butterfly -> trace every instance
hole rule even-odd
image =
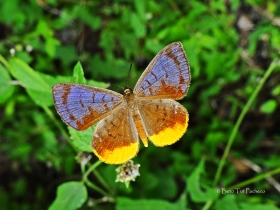
[[[64,83],[54,85],[52,89],[55,107],[62,120],[69,126],[79,131],[85,130],[97,123],[92,138],[92,149],[96,156],[102,161],[109,164],[122,164],[137,155],[139,148],[139,136],[146,148],[148,145],[148,139],[155,145],[160,147],[173,144],[181,138],[186,131],[188,126],[189,116],[187,110],[179,103],[175,101],[183,98],[186,94],[190,85],[191,76],[190,69],[186,55],[181,42],[175,42],[168,45],[159,52],[150,63],[139,79],[134,89],[125,88],[123,94],[118,93],[107,89],[78,84]]]

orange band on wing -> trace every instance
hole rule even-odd
[[[186,120],[182,122],[183,121],[178,121],[171,127],[167,127],[158,133],[151,136],[148,138],[157,146],[163,146],[170,145],[174,143],[180,139],[186,131],[188,126],[189,117],[190,116],[186,115]]]
[[[98,158],[102,161],[108,164],[121,164],[135,157],[139,149],[139,141],[134,142],[136,143],[132,143],[125,145],[120,146],[122,147],[117,147],[112,150],[109,148],[103,147],[96,150],[93,147],[93,151]]]

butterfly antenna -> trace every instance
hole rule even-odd
[[[123,89],[124,91],[125,88],[115,83],[112,83],[115,85]],[[104,81],[102,82],[108,83],[108,81],[106,79],[102,78],[100,79]]]
[[[124,91],[125,88],[117,84],[114,84],[117,86],[123,89]]]
[[[132,67],[132,63],[131,62],[129,72],[127,77],[126,86],[126,87],[130,87],[128,85],[128,79],[129,79]]]

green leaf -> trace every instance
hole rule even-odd
[[[231,194],[227,194],[229,195],[226,195],[216,202],[215,209],[216,210],[240,210],[240,209],[237,204],[235,200],[236,196]]]
[[[209,200],[213,200],[217,198],[218,196],[218,192],[217,194],[216,189],[211,189],[213,188],[208,187],[205,192],[202,191],[200,181],[200,176],[203,172],[204,174],[204,159],[201,159],[200,163],[199,164],[192,174],[187,178],[187,190],[189,193],[191,197],[192,201],[197,202],[205,202]]]
[[[278,96],[276,95],[280,96],[280,85],[277,85],[274,89],[273,87],[272,94],[274,96]]]
[[[275,100],[271,99],[272,100],[269,100],[265,102],[261,105],[260,109],[263,113],[270,114],[274,112],[277,107],[277,102]]]
[[[191,10],[190,11],[188,15],[189,22],[190,21],[192,21],[197,19],[197,18],[202,16],[205,11],[207,11],[207,6],[205,4],[201,3],[198,1],[192,1],[192,5],[193,9]]]
[[[201,50],[201,46],[196,42],[196,37],[191,37],[190,39],[183,42],[183,44],[185,51],[186,51],[189,62],[190,63],[192,64],[192,68],[196,69],[196,71],[192,72],[192,78],[197,78],[200,74],[200,67],[201,69],[199,62]],[[189,53],[190,52],[192,53]]]
[[[199,42],[201,47],[205,47],[207,49],[211,50],[215,49],[217,44],[218,44],[219,40],[211,36],[203,34],[197,34],[197,37],[195,38],[199,39]]]
[[[74,69],[73,74],[74,79],[73,77],[74,82],[73,80],[74,83],[82,84],[86,84],[86,81],[84,77],[84,72],[82,66],[80,62],[79,62],[75,65]]]
[[[140,38],[145,36],[146,34],[146,28],[144,23],[141,19],[136,13],[132,13],[131,16],[131,26],[134,30],[134,32],[137,38]]]
[[[130,209],[137,210],[161,210],[165,209],[172,210],[186,210],[186,207],[181,207],[183,206],[177,203],[172,203],[162,200],[156,200],[152,199],[148,200],[134,200],[127,198],[123,197],[119,197],[118,196],[116,209],[119,210],[132,210]]]
[[[101,22],[102,22],[100,17],[98,16],[94,16],[93,13],[89,12],[89,10],[88,10],[83,7],[79,7],[79,10],[77,10],[77,16],[83,21],[91,27],[91,29],[96,30],[99,28],[100,28]]]
[[[22,60],[27,63],[30,63],[32,60],[33,59],[30,55],[30,54],[24,51],[20,51],[16,53],[16,57]]]
[[[77,131],[74,129],[70,127],[68,127],[69,132],[71,136],[71,139],[72,145],[80,151],[88,152],[92,152],[91,141],[93,133],[95,126],[92,126],[92,127],[84,131]]]
[[[49,210],[74,210],[80,208],[87,199],[87,191],[85,186],[80,182],[68,182],[60,185],[57,190],[57,194],[56,198],[49,208]]]
[[[60,45],[60,43],[54,36],[54,32],[46,21],[40,18],[38,24],[36,28],[36,32],[33,33],[37,33],[40,35],[44,37],[45,43],[45,48],[46,52],[50,57],[54,57],[56,52],[56,47]]]
[[[15,88],[11,83],[11,78],[9,74],[7,69],[3,66],[0,63],[0,96],[1,94],[0,100],[0,104],[4,103],[13,93]]]
[[[145,20],[146,12],[147,14],[145,7],[146,5],[145,4],[146,2],[144,1],[134,0],[134,5],[138,14],[141,18],[143,20]]]
[[[13,76],[22,83],[22,85],[26,90],[28,94],[37,105],[42,106],[48,106],[53,105],[53,101],[51,89],[52,91],[52,89],[51,85],[46,82],[41,76],[41,74],[35,71],[29,66],[26,63],[19,59],[15,58],[14,58],[10,60],[10,71]]]

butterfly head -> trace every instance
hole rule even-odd
[[[129,88],[125,88],[124,91],[124,97],[127,98],[131,97],[133,94],[133,90]]]
[[[125,88],[124,93],[124,100],[125,100],[127,105],[130,109],[134,109],[136,104],[135,101],[135,96],[132,89],[128,88]]]

